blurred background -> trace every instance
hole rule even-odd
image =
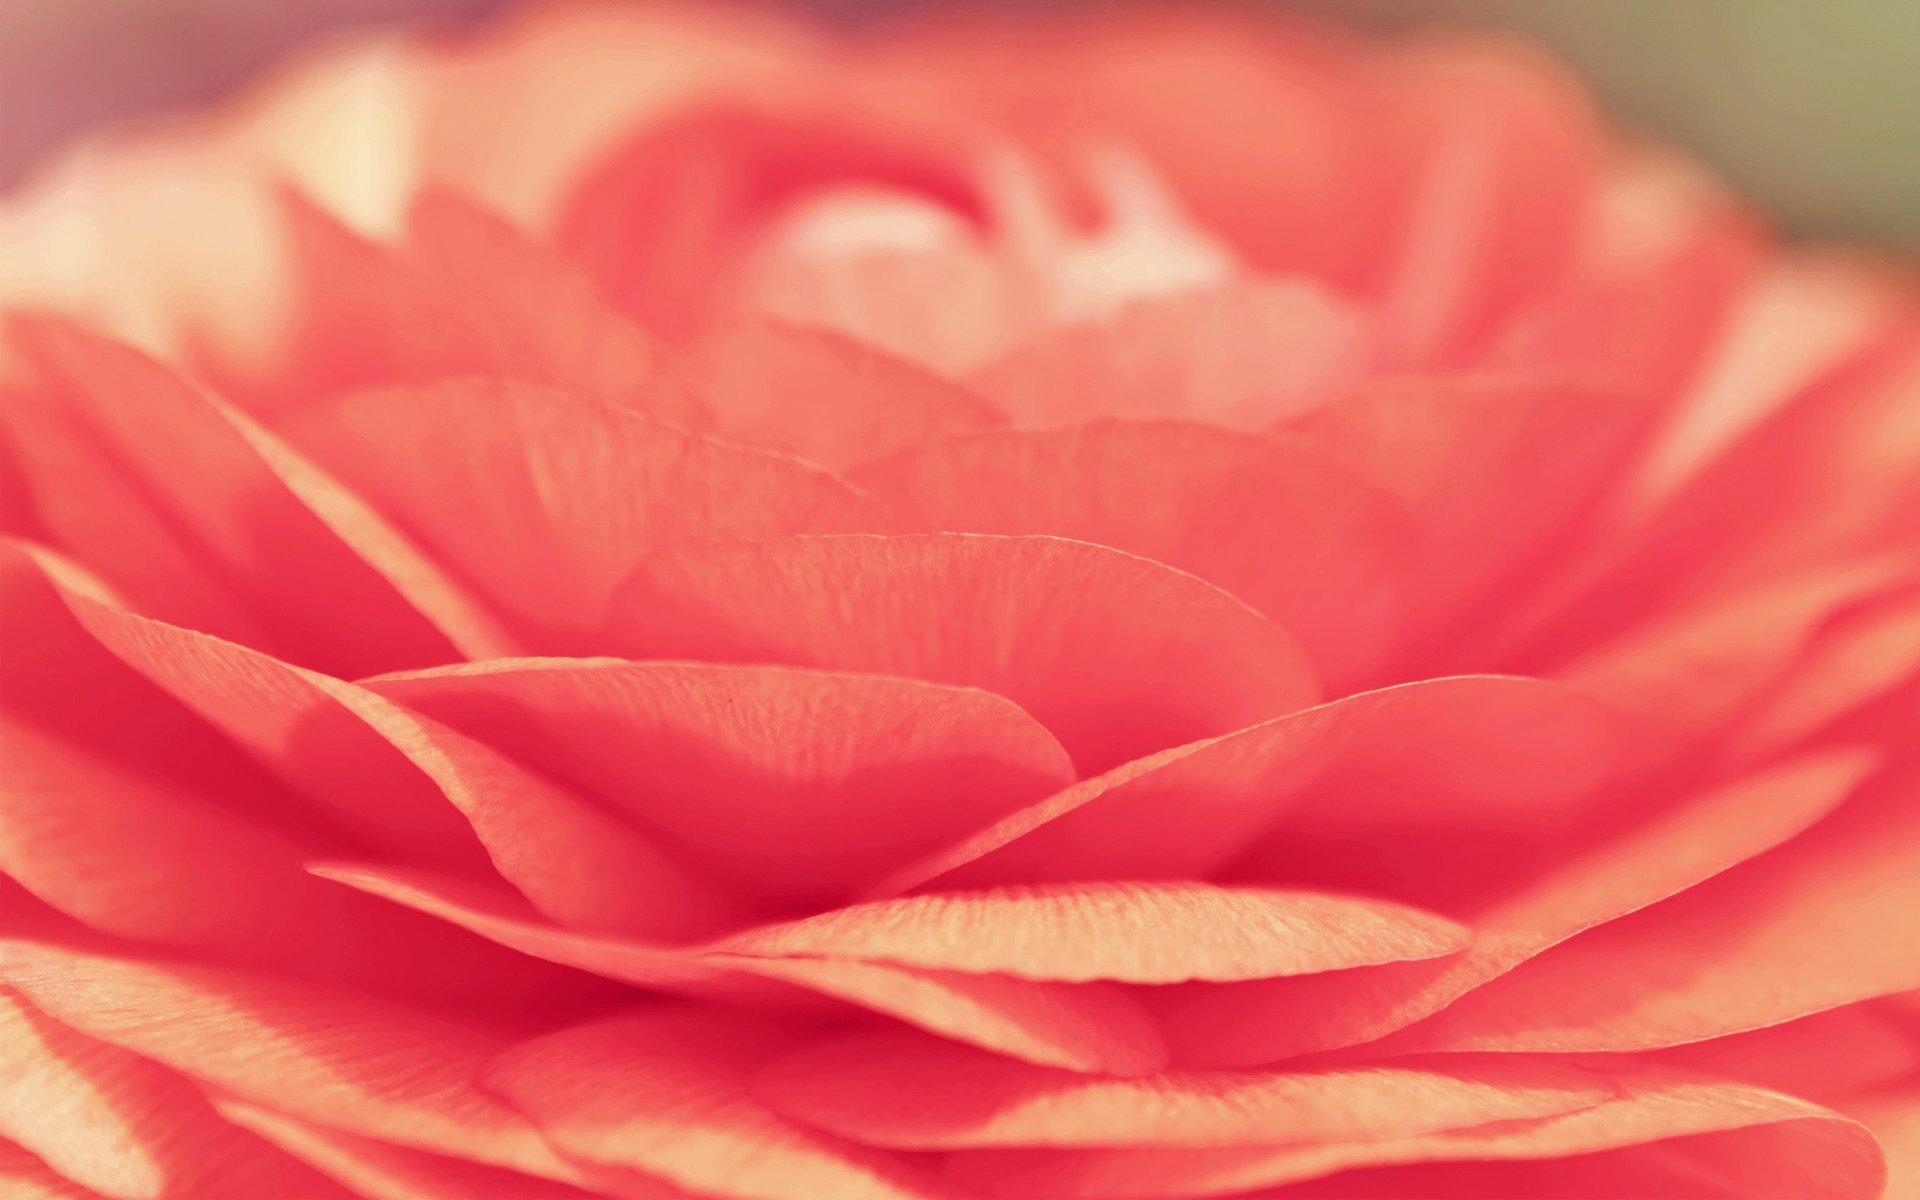
[[[1470,24],[1518,30],[1545,42],[1591,77],[1619,120],[1657,131],[1695,150],[1797,234],[1869,241],[1920,253],[1920,0],[1265,0],[1268,6],[1373,29],[1396,30],[1431,24]],[[11,186],[71,138],[98,123],[185,106],[226,91],[304,43],[361,26],[424,23],[442,27],[483,18],[514,0],[0,0],[0,190]],[[876,20],[914,6],[963,0],[788,0],[844,21]]]

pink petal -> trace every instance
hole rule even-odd
[[[775,111],[739,104],[711,103],[641,130],[603,159],[573,193],[559,224],[559,244],[592,272],[614,302],[651,328],[681,334],[701,327],[718,281],[724,281],[760,227],[812,193],[860,184],[925,195],[966,215],[978,212],[978,203],[951,148],[881,123],[847,120],[836,112]]]
[[[1693,1190],[1702,1175],[1723,1188],[1715,1193],[1758,1198],[1781,1195],[1868,1200],[1878,1196],[1884,1170],[1871,1136],[1857,1124],[1823,1108],[1764,1090],[1645,1067],[1593,1071],[1596,1081],[1616,1087],[1619,1097],[1560,1115],[1394,1139],[1210,1150],[1015,1150],[970,1152],[953,1159],[952,1173],[989,1196],[1070,1195],[1084,1197],[1210,1196],[1237,1193],[1368,1166],[1456,1161],[1550,1160],[1703,1135],[1744,1133],[1671,1146],[1687,1156]],[[1555,1162],[1549,1176],[1581,1169],[1577,1163]]]
[[[577,1174],[557,1159],[526,1122],[479,1089],[474,1080],[504,1045],[497,1036],[464,1026],[443,1013],[411,1010],[347,991],[210,967],[122,959],[11,938],[0,945],[0,976],[37,1007],[68,1026],[258,1104],[340,1130],[566,1181]]]
[[[780,667],[584,659],[519,659],[383,677],[367,687],[632,815],[645,828],[663,832],[738,888],[783,906],[845,898],[906,857],[928,852],[1070,782],[1071,766],[1054,738],[1017,707],[990,693],[902,679]]]
[[[1388,351],[1397,366],[1456,361],[1495,332],[1504,317],[1555,288],[1571,266],[1597,170],[1602,138],[1598,112],[1582,87],[1551,61],[1516,44],[1433,39],[1385,57],[1375,81],[1383,94],[1387,135],[1407,190],[1404,207],[1388,234],[1397,248],[1383,305]]]
[[[189,1196],[237,1200],[268,1195],[334,1196],[344,1194],[295,1160],[228,1124],[190,1083],[156,1063],[80,1035],[0,990],[0,1134],[30,1151],[65,1178],[111,1197]]]
[[[198,624],[350,675],[444,659],[451,654],[447,641],[317,513],[248,439],[238,418],[155,360],[62,323],[15,321],[11,333],[43,367],[57,398],[40,418],[54,423],[44,444],[37,435],[24,462],[41,512],[73,552],[100,566],[137,601],[164,615]],[[66,454],[43,455],[42,450],[63,445]]]
[[[214,1104],[222,1116],[315,1167],[366,1200],[548,1200],[583,1200],[592,1193],[564,1184],[345,1133],[241,1101],[215,1097]],[[657,1195],[662,1200],[682,1195],[663,1186]]]
[[[562,388],[572,393],[690,427],[704,428],[710,418],[701,399],[670,377],[664,350],[639,328],[612,310],[591,280],[566,260],[543,248],[503,220],[451,192],[431,191],[416,199],[409,219],[408,242],[415,262],[449,304],[457,305],[486,354],[464,365],[462,373],[484,366],[489,374]]]
[[[372,867],[314,867],[317,873],[441,918],[525,953],[647,987],[715,998],[772,1000],[780,997],[765,981],[784,983],[894,1017],[927,1030],[1028,1061],[1075,1070],[1138,1074],[1158,1069],[1166,1060],[1155,1029],[1136,1004],[1120,991],[1100,985],[1066,985],[823,959],[768,959],[716,951],[708,952],[564,931],[529,919],[484,889],[406,871]]]
[[[1460,1001],[1407,1036],[1409,1043],[1436,1049],[1635,1050],[1689,1042],[1769,1025],[1877,996],[1920,988],[1920,808],[1912,803],[1916,775],[1909,771],[1886,775],[1830,818],[1792,843],[1675,897],[1567,942]]]
[[[629,581],[614,600],[609,638],[635,656],[778,662],[900,675],[985,688],[1020,704],[1056,735],[1086,772],[1153,750],[1235,728],[1312,703],[1317,690],[1301,650],[1287,634],[1231,596],[1172,568],[1103,547],[1051,537],[940,534],[913,536],[800,537],[709,548],[656,560]]]
[[[902,869],[886,886],[903,891],[937,879],[945,886],[1069,880],[1192,877],[1220,869],[1299,809],[1323,812],[1374,834],[1438,812],[1455,828],[1562,823],[1607,775],[1616,749],[1610,715],[1571,691],[1539,681],[1487,676],[1432,680],[1356,695],[1131,762],[1032,805],[941,854]]]
[[[1503,584],[1524,582],[1556,546],[1574,544],[1596,501],[1607,493],[1647,429],[1647,408],[1592,390],[1549,380],[1458,376],[1400,378],[1371,383],[1286,427],[1353,463],[1363,477],[1395,496],[1413,513],[1427,553],[1409,593],[1421,598],[1422,631],[1429,636],[1476,615],[1468,606]]]
[[[1239,283],[1222,288],[1135,301],[1109,318],[1048,330],[970,375],[971,382],[1022,426],[1080,424],[1101,417],[1144,420],[1184,420],[1242,430],[1262,430],[1316,408],[1359,381],[1372,363],[1371,331],[1364,312],[1306,279]]]
[[[1035,980],[1171,983],[1194,979],[1224,981],[1291,975],[1450,954],[1467,945],[1467,931],[1442,918],[1388,902],[1322,893],[1170,882],[1133,884],[1101,882],[935,894],[869,902],[730,936],[717,948],[758,957],[843,958],[970,973],[994,973]]]
[[[5,1183],[9,1196],[24,1200],[103,1200],[100,1194],[64,1178],[56,1173],[35,1155],[4,1138],[0,1138],[0,1183]]]
[[[1663,1049],[1651,1057],[1666,1065],[1828,1103],[1920,1074],[1920,1037],[1884,1005],[1863,1002],[1772,1026]]]
[[[715,900],[691,872],[622,823],[474,741],[364,689],[198,633],[151,621],[66,588],[61,596],[82,625],[115,654],[218,727],[356,835],[420,861],[483,870],[488,861],[546,911],[587,925],[665,931],[701,924]]]
[[[1783,685],[1791,670],[1808,655],[1825,651],[1823,624],[1854,606],[1870,603],[1920,579],[1920,559],[1906,554],[1825,563],[1784,577],[1771,578],[1638,625],[1625,635],[1586,652],[1554,675],[1602,699],[1633,721],[1631,752],[1638,761],[1657,765],[1697,746],[1702,739],[1746,723],[1736,719],[1774,686]],[[1845,691],[1846,680],[1833,678],[1827,686]],[[1891,662],[1899,662],[1899,647],[1889,647]],[[1735,736],[1755,737],[1757,732],[1743,731]]]
[[[988,1147],[1215,1146],[1392,1138],[1571,1111],[1608,1099],[1613,1091],[1589,1072],[1539,1059],[1486,1059],[1305,1069],[1295,1072],[1177,1072],[1130,1079],[1092,1076],[1033,1066],[902,1031],[878,1030],[807,1043],[769,1063],[753,1076],[755,1094],[787,1118],[868,1145],[917,1150],[975,1149]]]
[[[471,379],[406,390],[359,394],[304,411],[291,426],[295,440],[525,624],[552,637],[578,633],[596,622],[613,587],[648,555],[695,537],[761,536],[885,527],[876,505],[821,469],[779,455],[716,442],[633,413],[531,386]]]
[[[986,402],[963,387],[851,339],[826,331],[755,319],[721,326],[690,349],[682,371],[710,407],[715,435],[785,452],[840,470],[945,436],[1000,424],[1004,419]]]
[[[1810,650],[1756,707],[1743,716],[1734,732],[1732,752],[1753,759],[1790,747],[1920,679],[1920,591],[1911,587],[1858,610],[1844,613],[1826,628]]]
[[[1209,1066],[1243,1066],[1370,1041],[1419,1020],[1573,935],[1674,895],[1796,836],[1847,798],[1873,764],[1860,756],[1837,754],[1805,758],[1710,790],[1543,870],[1508,896],[1467,920],[1477,936],[1474,946],[1452,959],[1184,991],[1170,996],[1160,1013],[1177,1061]]]
[[[1903,1088],[1892,1089],[1853,1100],[1844,1106],[1846,1113],[1869,1127],[1886,1154],[1888,1172],[1883,1197],[1895,1197],[1920,1193],[1920,1087],[1910,1083]]]
[[[1294,441],[1171,423],[1105,423],[1057,431],[1000,431],[942,441],[857,470],[849,477],[921,528],[997,534],[1052,534],[1107,545],[1191,572],[1242,598],[1298,637],[1336,693],[1348,681],[1379,669],[1394,647],[1414,551],[1409,516],[1392,500],[1313,447]]]
[[[750,1097],[740,1074],[769,1046],[768,1034],[750,1025],[733,1026],[710,1013],[663,1008],[562,1030],[511,1048],[488,1067],[484,1084],[528,1115],[547,1139],[569,1157],[597,1167],[639,1172],[700,1193],[737,1200],[784,1200],[796,1196],[845,1197],[849,1200],[923,1200],[948,1193],[895,1156],[839,1143],[781,1119]]]

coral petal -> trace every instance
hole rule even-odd
[[[1437,679],[1364,693],[1127,763],[1013,814],[995,826],[890,878],[887,887],[904,891],[939,878],[944,886],[1066,880],[1193,877],[1219,869],[1303,809],[1376,833],[1416,815],[1446,814],[1446,823],[1462,828],[1563,822],[1609,773],[1616,750],[1610,715],[1574,692],[1541,681],[1489,676]]]
[[[1885,1177],[1878,1150],[1866,1129],[1830,1110],[1768,1091],[1646,1067],[1593,1070],[1596,1081],[1616,1086],[1618,1097],[1560,1115],[1406,1138],[1212,1150],[1015,1150],[970,1152],[955,1158],[952,1170],[961,1180],[991,1196],[1069,1195],[1083,1197],[1211,1196],[1245,1192],[1380,1164],[1554,1160],[1629,1147],[1645,1147],[1655,1155],[1678,1154],[1685,1195],[1698,1195],[1702,1176],[1716,1185],[1713,1194],[1756,1197],[1786,1194],[1834,1200],[1872,1200]],[[1600,1194],[1668,1194],[1672,1179],[1660,1191],[1613,1192],[1602,1182]],[[1566,1162],[1553,1162],[1547,1180],[1577,1169]],[[1364,1176],[1352,1180],[1366,1195]],[[1519,1195],[1557,1194],[1533,1190]]]
[[[1865,999],[1920,988],[1920,808],[1913,800],[1920,777],[1909,771],[1883,776],[1833,816],[1793,843],[1664,902],[1570,940],[1456,1003],[1405,1038],[1430,1049],[1636,1050],[1689,1042],[1773,1024]]]
[[[1163,1067],[1166,1055],[1150,1019],[1125,993],[1100,985],[1067,985],[824,959],[774,959],[688,949],[570,932],[529,920],[480,888],[385,867],[313,867],[317,873],[431,914],[525,953],[643,986],[701,996],[769,999],[765,981],[784,983],[897,1018],[933,1032],[1028,1061],[1080,1071],[1139,1074]]]
[[[1398,503],[1310,444],[1171,422],[1104,422],[1056,431],[1000,431],[947,440],[853,471],[849,477],[925,529],[998,534],[1051,534],[1112,546],[1196,574],[1248,602],[1298,637],[1336,693],[1349,681],[1377,670],[1394,647],[1415,555],[1411,519]]]
[[[247,1129],[336,1180],[366,1200],[514,1200],[584,1200],[592,1194],[564,1184],[341,1132],[243,1101],[216,1097],[213,1105],[233,1124]],[[677,1194],[663,1187],[660,1200]]]
[[[561,1030],[511,1048],[488,1067],[484,1083],[523,1112],[564,1155],[595,1167],[636,1171],[706,1195],[738,1200],[781,1200],[798,1195],[846,1197],[850,1200],[926,1200],[947,1193],[901,1160],[882,1152],[842,1144],[790,1123],[767,1110],[749,1095],[740,1074],[763,1051],[767,1034],[750,1026],[732,1029],[718,1017],[666,1009]]]
[[[345,1196],[302,1164],[227,1124],[192,1084],[158,1064],[72,1031],[0,989],[0,1134],[34,1153],[68,1179],[108,1196],[191,1196],[231,1200],[263,1195]]]
[[[778,662],[892,674],[986,688],[1021,704],[1060,739],[1083,771],[1101,769],[1136,755],[1235,728],[1312,703],[1318,691],[1304,654],[1289,635],[1234,598],[1187,574],[1115,550],[1049,536],[936,535],[800,537],[708,548],[655,561],[633,577],[615,599],[609,637],[633,656]]]
[[[1234,429],[1260,430],[1310,411],[1359,381],[1372,360],[1368,326],[1361,311],[1307,280],[1238,283],[1218,289],[1136,301],[1107,319],[1049,330],[970,375],[970,382],[1023,426],[1073,425],[1100,417],[1186,420]]]
[[[727,937],[716,948],[759,957],[846,958],[924,968],[1062,981],[1108,980],[1152,984],[1199,979],[1225,981],[1299,974],[1450,954],[1467,945],[1467,931],[1442,918],[1392,903],[1322,893],[1173,882],[1136,884],[1095,882],[915,896],[871,902]]]
[[[500,1037],[461,1025],[443,1013],[411,1010],[345,991],[260,975],[201,966],[124,959],[10,938],[0,945],[0,978],[22,992],[34,1006],[87,1035],[134,1052],[249,1101],[345,1131],[563,1180],[577,1174],[554,1157],[530,1126],[474,1085],[484,1065],[505,1047]]]
[[[410,389],[359,394],[305,410],[287,425],[294,441],[424,542],[522,623],[548,636],[578,634],[598,621],[609,593],[647,555],[694,537],[759,536],[881,528],[887,523],[875,505],[825,471],[793,459],[711,440],[632,412],[541,388],[498,380],[463,380]]]
[[[1249,1065],[1369,1041],[1413,1023],[1574,935],[1677,894],[1799,835],[1847,799],[1873,764],[1859,755],[1829,754],[1799,759],[1710,789],[1585,851],[1543,870],[1530,882],[1468,920],[1476,935],[1475,945],[1454,959],[1225,986],[1175,997],[1160,1012],[1177,1060],[1213,1066]]]
[[[689,350],[682,370],[711,407],[712,431],[719,436],[781,451],[840,470],[943,436],[1001,424],[1004,420],[993,407],[964,387],[838,334],[765,320],[744,320],[720,327]]]
[[[629,813],[646,828],[663,831],[741,889],[784,904],[844,898],[905,858],[928,852],[1070,782],[1071,766],[1054,738],[1017,707],[989,693],[910,680],[783,667],[589,659],[520,659],[410,673],[368,681],[368,687]]]
[[[1219,1146],[1395,1138],[1571,1111],[1610,1099],[1614,1090],[1593,1075],[1570,1065],[1532,1058],[1435,1060],[1253,1072],[1177,1072],[1130,1079],[1098,1077],[1036,1067],[904,1031],[873,1031],[810,1043],[772,1060],[753,1077],[756,1094],[784,1116],[864,1144],[919,1150],[954,1150],[992,1147]]]

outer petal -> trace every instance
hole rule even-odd
[[[720,952],[712,953],[570,932],[531,920],[483,889],[409,872],[369,867],[314,867],[315,872],[434,915],[525,953],[650,988],[727,999],[779,1000],[781,989],[766,987],[766,982],[784,983],[894,1017],[936,1033],[1025,1060],[1076,1070],[1140,1075],[1165,1065],[1165,1053],[1156,1030],[1139,1006],[1122,992],[1100,985],[1045,984],[1010,978],[907,969],[884,964],[818,959],[772,959]]]
[[[1888,1090],[1856,1099],[1845,1106],[1848,1114],[1863,1122],[1873,1133],[1886,1152],[1888,1173],[1884,1195],[1890,1197],[1914,1193],[1920,1186],[1920,1086],[1909,1083],[1906,1087]]]
[[[1078,879],[1180,878],[1211,873],[1248,850],[1266,833],[1305,812],[1374,836],[1435,812],[1457,830],[1559,825],[1591,795],[1610,769],[1616,746],[1609,714],[1572,692],[1537,681],[1488,676],[1433,680],[1357,695],[1140,759],[1069,788],[894,876],[888,886],[904,891],[936,879],[948,886]]]
[[[248,435],[245,420],[140,353],[62,324],[16,322],[12,332],[44,366],[55,392],[44,440],[36,434],[24,459],[41,512],[71,551],[93,563],[151,610],[350,674],[446,659],[453,653],[447,641],[310,501]],[[68,453],[47,457],[44,450],[64,446]]]
[[[1337,693],[1347,681],[1377,670],[1394,647],[1415,550],[1410,516],[1392,499],[1302,441],[1234,434],[1197,424],[1104,423],[1050,432],[1007,431],[950,439],[859,469],[850,478],[923,528],[998,534],[1053,534],[1108,545],[1194,573],[1245,600],[1297,636]]]
[[[1877,1196],[1885,1173],[1870,1133],[1827,1109],[1761,1089],[1650,1069],[1595,1070],[1595,1077],[1620,1089],[1618,1098],[1561,1115],[1400,1139],[1215,1150],[980,1151],[955,1159],[954,1174],[990,1196],[1070,1195],[1088,1197],[1208,1196],[1243,1192],[1360,1167],[1400,1163],[1558,1159],[1650,1143],[1655,1154],[1681,1153],[1695,1188],[1703,1174],[1717,1193],[1757,1198],[1781,1194],[1866,1200]],[[1670,1139],[1751,1132],[1685,1144]],[[1555,1162],[1555,1172],[1579,1170],[1574,1164]]]
[[[1858,755],[1811,756],[1698,794],[1672,810],[1634,826],[1536,875],[1532,881],[1472,918],[1477,943],[1464,954],[1442,962],[1395,965],[1315,976],[1231,985],[1170,995],[1161,1014],[1177,1061],[1216,1066],[1248,1065],[1368,1041],[1417,1021],[1544,950],[1582,931],[1671,896],[1796,836],[1848,798],[1872,764]]]
[[[1178,1072],[1131,1079],[1097,1077],[1037,1067],[905,1032],[875,1031],[808,1043],[768,1063],[753,1078],[755,1093],[776,1111],[827,1132],[871,1145],[920,1150],[1063,1146],[1217,1146],[1393,1138],[1572,1111],[1610,1099],[1615,1091],[1599,1078],[1578,1068],[1544,1060],[1483,1058],[1316,1068],[1290,1072]]]
[[[70,1181],[59,1175],[32,1153],[5,1139],[0,1139],[0,1181],[6,1185],[10,1194],[22,1200],[101,1200],[100,1194]]]
[[[637,414],[526,385],[472,379],[403,391],[359,394],[301,414],[294,439],[433,548],[449,565],[482,588],[525,625],[555,637],[592,627],[614,586],[649,554],[695,537],[757,536],[879,528],[887,523],[874,504],[824,471],[792,459],[706,439]]]
[[[655,561],[631,579],[614,600],[609,638],[634,656],[780,662],[885,673],[987,688],[1020,704],[1056,734],[1083,770],[1097,770],[1138,754],[1251,723],[1311,703],[1317,691],[1301,650],[1288,635],[1237,600],[1184,573],[1107,548],[1055,538],[945,534],[883,537],[806,537],[708,548]]]
[[[259,975],[187,965],[122,959],[11,938],[0,945],[0,977],[60,1022],[251,1101],[340,1130],[564,1180],[574,1177],[524,1121],[474,1086],[479,1073],[503,1045],[495,1035],[463,1026],[444,1014],[410,1010],[348,992]]]
[[[473,740],[358,687],[201,634],[138,617],[63,583],[61,596],[83,626],[118,656],[220,728],[356,836],[424,862],[482,869],[488,860],[544,909],[591,926],[679,931],[711,919],[712,897],[693,875],[635,831]]]
[[[925,968],[1063,981],[1109,980],[1153,984],[1199,979],[1223,981],[1300,974],[1384,962],[1444,956],[1465,947],[1468,931],[1432,914],[1388,902],[1307,891],[1224,887],[1195,883],[1101,883],[923,895],[871,902],[730,936],[718,944],[726,950],[762,958],[847,958]]]
[[[1864,999],[1920,988],[1920,806],[1913,801],[1920,776],[1911,770],[1886,776],[1826,822],[1791,845],[1655,906],[1568,942],[1463,999],[1406,1038],[1409,1044],[1448,1049],[1633,1050],[1693,1041],[1776,1023]]]
[[[781,1200],[798,1195],[846,1197],[850,1200],[920,1200],[948,1193],[894,1156],[840,1143],[780,1119],[749,1096],[740,1072],[778,1041],[751,1024],[730,1024],[711,1015],[667,1008],[563,1030],[514,1047],[489,1066],[484,1083],[526,1114],[563,1154],[599,1168],[637,1171],[704,1194],[738,1200]]]
[[[345,1133],[241,1101],[216,1097],[214,1105],[232,1124],[247,1129],[325,1173],[365,1200],[513,1200],[584,1200],[592,1194],[565,1184]],[[657,1194],[659,1200],[669,1200],[683,1195],[663,1185]]]
[[[664,832],[741,889],[782,906],[843,898],[904,858],[925,853],[1071,781],[1067,755],[1046,731],[1010,702],[988,693],[909,680],[780,667],[586,659],[520,659],[384,677],[368,687],[633,815],[645,828]]]
[[[190,1083],[158,1064],[74,1032],[0,989],[0,1134],[37,1155],[67,1179],[110,1197],[143,1200],[166,1197],[243,1200],[268,1194],[322,1197],[346,1194],[298,1162],[228,1124]]]

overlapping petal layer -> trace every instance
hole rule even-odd
[[[761,12],[538,6],[460,47],[382,45],[313,66],[181,133],[133,141],[0,210],[0,638],[0,1190],[39,1200],[554,1197],[1839,1196],[1867,1200],[1912,1178],[1920,849],[1912,733],[1920,707],[1920,313],[1910,279],[1824,256],[1780,253],[1733,197],[1670,153],[1615,144],[1582,89],[1523,47],[1466,37],[1377,46],[1247,15],[1112,9],[1048,18],[954,17],[842,39]]]

